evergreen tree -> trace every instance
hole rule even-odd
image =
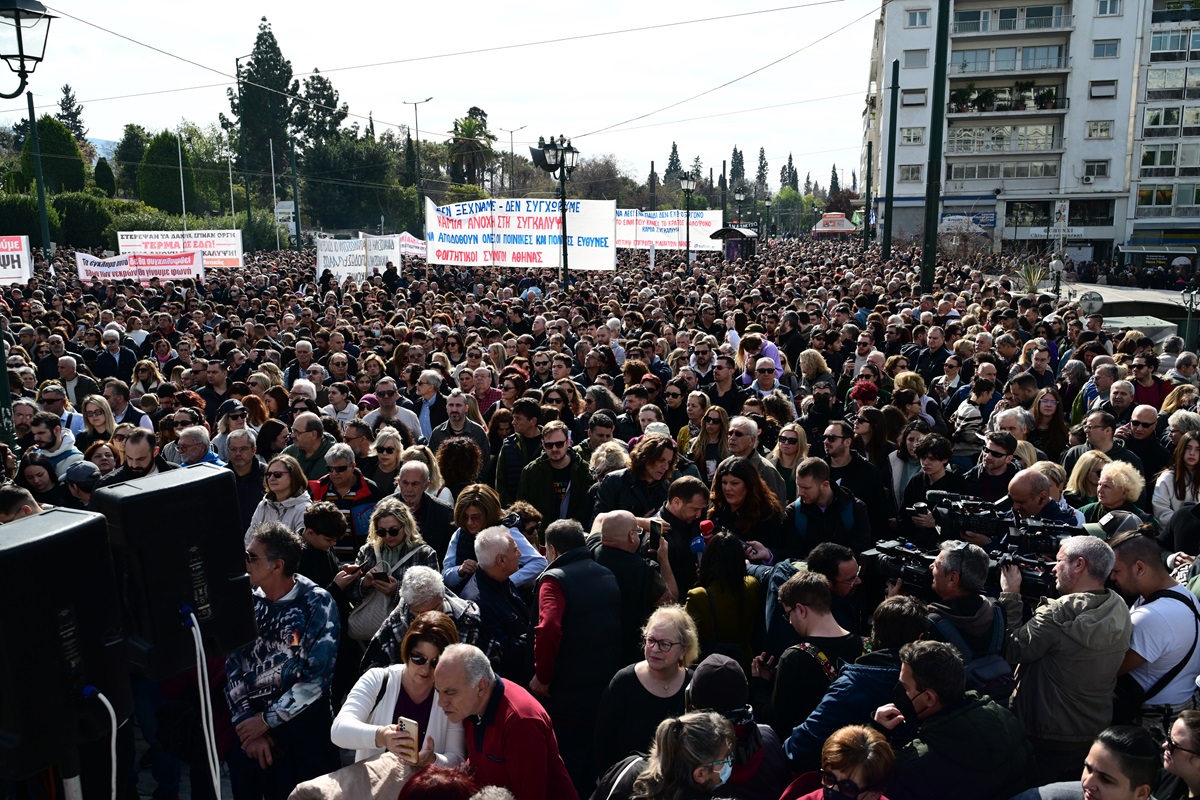
[[[833,195],[838,194],[841,190],[836,164],[834,164],[831,173],[831,178],[828,191],[828,195]]]
[[[64,84],[61,89],[62,93],[59,103],[59,112],[54,116],[69,129],[78,142],[86,141],[88,130],[84,125],[82,119],[83,106],[79,104],[73,91],[69,84]]]
[[[339,95],[328,78],[314,69],[313,74],[304,79],[302,89],[300,81],[293,81],[291,91],[296,97],[292,104],[291,127],[296,136],[296,145],[299,150],[305,151],[317,143],[326,141],[338,135],[339,128],[348,116],[348,105],[344,103],[339,104]],[[374,138],[373,120],[369,120],[368,136]],[[283,140],[275,139],[277,154],[283,144]]]
[[[401,179],[401,185],[408,186],[416,185],[417,180],[416,149],[411,135],[411,131],[406,131],[406,135],[404,151],[404,167]]]
[[[85,167],[78,143],[69,129],[54,117],[47,114],[37,120],[37,130],[42,163],[42,170],[46,188],[49,193],[54,194],[65,191],[81,191],[85,186]],[[32,182],[35,173],[32,151],[32,139],[26,137],[21,158],[22,172]]]
[[[756,184],[759,191],[765,195],[769,190],[768,175],[769,165],[765,155],[765,148],[760,148],[756,178]]]
[[[813,186],[813,182],[811,178],[811,172],[807,172],[804,184],[804,188],[803,195],[807,196],[813,194],[814,191]]]
[[[127,198],[138,198],[137,172],[150,138],[147,132],[142,126],[135,124],[126,124],[123,135],[114,152],[114,159],[117,166],[117,190],[120,195]]]
[[[162,131],[151,139],[138,170],[138,191],[140,199],[148,205],[171,214],[182,214],[180,190],[180,150],[176,134],[170,131]],[[189,208],[195,209],[195,178],[188,148],[182,148],[183,191]]]
[[[25,139],[28,134],[29,123],[27,118],[22,118],[12,125],[11,132],[12,130],[13,146],[14,150],[19,151],[23,148]]]
[[[729,176],[731,187],[735,190],[743,184],[745,179],[744,155],[735,145],[731,156]]]
[[[673,141],[666,169],[663,174],[663,180],[668,182],[680,175],[683,172],[681,160],[678,151],[677,144]]]
[[[690,171],[692,177],[698,181],[699,181],[702,175],[703,169],[701,158],[697,155],[693,160]]]
[[[789,153],[787,165],[788,177],[787,185],[798,192],[799,188],[798,177],[798,172],[794,165],[791,152]]]
[[[255,179],[259,186],[269,190],[270,160],[270,141],[274,141],[275,171],[277,175],[288,174],[287,157],[288,125],[292,110],[292,101],[288,94],[293,75],[291,63],[283,55],[266,17],[262,17],[252,54],[242,68],[239,76],[241,91],[240,99],[236,88],[227,89],[233,119],[220,115],[221,126],[227,131],[238,131],[245,141],[238,153],[239,161],[244,153],[248,163],[241,166],[266,177]]]
[[[94,173],[94,176],[97,187],[104,191],[107,196],[112,199],[116,194],[116,181],[115,176],[106,158],[102,157],[97,162]]]

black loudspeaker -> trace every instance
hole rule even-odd
[[[244,537],[232,471],[205,463],[188,468],[167,471],[101,489],[92,495],[93,506],[107,518],[113,558],[121,588],[130,670],[155,681],[195,666],[195,645],[190,631],[184,624],[189,609],[198,618],[207,656],[223,656],[256,638],[257,632],[250,585],[244,562]]]
[[[104,517],[96,513],[57,508],[0,526],[0,638],[0,777],[15,780],[26,778],[56,764],[69,768],[77,762],[78,743],[111,735],[111,719],[99,700],[85,698],[85,687],[96,687],[111,702],[119,721],[133,713],[119,597]]]

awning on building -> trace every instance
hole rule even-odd
[[[1177,254],[1195,254],[1199,251],[1196,246],[1173,245],[1122,245],[1117,248],[1123,253],[1154,253]]]
[[[730,227],[724,227],[710,234],[710,238],[723,240],[730,239],[754,239],[758,238],[758,232],[744,228]]]

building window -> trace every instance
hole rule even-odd
[[[907,69],[912,68],[924,68],[928,66],[929,50],[925,49],[919,50],[905,50],[903,54],[903,67]]]
[[[1109,178],[1109,160],[1084,160],[1084,176],[1094,178]]]
[[[1033,178],[1053,178],[1058,176],[1058,163],[1051,161],[1033,161],[1007,162],[982,161],[976,162],[954,163],[951,168],[951,180],[983,180]]]
[[[1165,185],[1146,184],[1139,185],[1137,202],[1137,206],[1164,206],[1168,207],[1172,206],[1174,186],[1169,184]]]
[[[1119,53],[1119,40],[1115,39],[1107,39],[1105,40],[1094,40],[1092,57],[1095,59],[1110,58],[1117,58]]]
[[[1149,59],[1151,63],[1167,61],[1186,61],[1190,34],[1185,31],[1154,32],[1151,39],[1151,50]]]
[[[1112,139],[1112,134],[1113,120],[1093,120],[1087,122],[1087,129],[1086,138],[1091,139]]]
[[[1116,98],[1117,81],[1112,80],[1089,81],[1089,96],[1092,98]]]
[[[1097,0],[1096,11],[1096,16],[1100,17],[1107,16],[1117,16],[1121,14],[1121,0]]]
[[[922,28],[929,27],[929,9],[921,9],[919,10],[911,10],[906,12],[905,28]]]
[[[1144,115],[1143,130],[1143,137],[1155,137],[1178,136],[1181,117],[1181,107],[1162,107],[1160,108],[1147,108]]]
[[[899,180],[902,182],[916,182],[921,180],[922,169],[922,165],[900,165],[899,170]]]
[[[927,89],[901,89],[901,104],[904,106],[925,106],[927,103]]]
[[[952,69],[960,73],[973,72],[988,72],[990,67],[991,51],[986,49],[958,50],[953,52],[951,58]]]
[[[923,145],[925,127],[908,127],[900,129],[900,143],[903,145]]]

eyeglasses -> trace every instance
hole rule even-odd
[[[756,374],[774,374],[776,370],[772,367],[768,367],[766,368],[760,368],[755,370]]]
[[[945,370],[957,369],[960,366],[957,364],[947,363],[943,365]]]
[[[1007,457],[1009,454],[1004,452],[994,451],[989,448],[984,451],[986,455],[988,455],[998,459]]]
[[[397,390],[384,390],[380,391],[376,391],[376,396],[382,398],[389,398],[397,395],[398,394]]]
[[[1130,366],[1135,370],[1140,369],[1147,367],[1147,364],[1143,363],[1134,363]]]
[[[409,659],[415,666],[423,666],[427,663],[429,663],[431,667],[436,668],[441,658],[437,657],[430,659],[423,655],[415,652],[410,652]]]
[[[388,447],[377,447],[376,450],[377,453],[381,453],[389,455],[397,453],[397,448],[390,446]]]
[[[829,789],[834,789],[840,794],[849,798],[857,798],[864,790],[852,781],[848,779],[843,780],[839,780],[833,772],[823,769],[819,770],[822,786]]]
[[[117,434],[112,437],[112,440],[117,443],[125,442],[128,438],[128,434]]]
[[[705,418],[705,423],[712,425],[718,425],[722,422],[720,418]]]
[[[349,465],[328,465],[327,467],[328,471],[341,474],[353,468]]]
[[[248,550],[244,550],[244,559],[247,563],[251,563],[259,559],[264,557],[253,553]]]
[[[826,434],[821,438],[825,441],[829,441],[843,439],[848,437],[837,435],[830,434]]]
[[[279,479],[290,474],[286,471],[266,471],[265,476],[269,479]]]
[[[648,636],[644,638],[645,646],[652,649],[656,649],[660,652],[667,652],[674,647],[681,644],[681,642],[662,639],[658,639]]]
[[[501,388],[505,391],[515,391],[517,387],[512,384],[504,384]]]
[[[89,417],[104,417],[104,411],[99,408],[86,411],[86,415]]]
[[[227,415],[227,418],[233,420],[241,420],[247,418],[247,412],[238,412],[236,413],[231,413]]]
[[[799,441],[798,437],[793,437],[779,436],[777,440],[779,444],[792,446],[797,445]]]
[[[739,438],[751,435],[744,431],[736,429],[732,429],[728,432],[730,437]]]
[[[376,531],[381,537],[389,537],[398,536],[403,533],[403,529],[399,527],[390,528],[378,527],[377,526]]]
[[[1136,420],[1131,420],[1129,424],[1134,427],[1141,428],[1152,428],[1156,426],[1156,422],[1144,422]]]
[[[557,449],[565,447],[567,444],[566,440],[552,442],[548,441],[543,441],[543,445],[545,449]]]
[[[664,397],[671,399],[681,398],[683,396],[682,393],[675,391],[677,392],[665,392]]]

